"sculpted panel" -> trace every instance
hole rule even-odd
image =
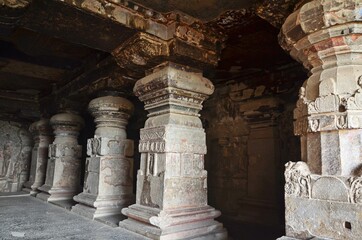
[[[20,191],[23,184],[27,181],[29,173],[30,163],[32,148],[32,142],[30,134],[26,129],[28,128],[16,123],[0,121],[0,135],[4,136],[0,140],[0,192],[13,192]]]

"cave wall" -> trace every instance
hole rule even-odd
[[[21,190],[24,183],[28,180],[30,164],[32,152],[32,139],[31,135],[28,130],[28,125],[9,121],[4,121],[0,120],[0,192],[16,192]]]
[[[230,83],[216,87],[214,94],[205,104],[202,114],[207,136],[208,153],[205,158],[205,162],[208,173],[209,204],[221,210],[224,221],[248,223],[283,228],[284,220],[284,164],[289,161],[298,161],[300,157],[299,139],[293,135],[293,111],[297,97],[298,88],[301,82],[296,81],[289,84],[282,84],[273,83],[268,85],[254,81],[249,85],[245,82]]]

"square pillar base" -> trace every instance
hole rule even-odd
[[[40,192],[38,190],[34,190],[30,188],[24,188],[21,190],[30,194],[30,196],[36,197],[36,195]]]
[[[122,213],[129,218],[120,222],[119,226],[128,230],[153,239],[163,240],[184,239],[222,240],[227,239],[227,233],[222,224],[214,220],[214,218],[219,216],[220,212],[209,206],[199,208],[174,210],[170,211],[161,211],[157,209],[134,204],[129,207],[122,210]]]
[[[38,189],[43,192],[40,193],[36,195],[38,196],[35,196],[40,199],[45,201],[50,202],[60,201],[69,200],[73,201],[73,197],[79,192],[72,189],[56,188],[52,188],[48,186],[44,185]]]
[[[74,200],[79,203],[73,207],[71,211],[83,216],[92,219],[100,218],[115,215],[121,215],[122,208],[130,205],[134,200],[134,196],[127,196],[123,195],[119,196],[105,196],[105,197],[90,195],[92,194],[87,194],[83,192],[75,196]]]

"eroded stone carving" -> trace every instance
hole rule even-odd
[[[16,192],[21,190],[24,183],[28,180],[29,174],[31,155],[32,144],[31,137],[30,133],[20,124],[12,122],[6,122],[0,121],[0,130],[2,137],[0,140],[0,192]]]
[[[310,171],[306,163],[302,162],[289,162],[285,165],[286,169],[284,174],[286,183],[285,186],[285,194],[294,196],[303,197],[309,197],[310,195]]]
[[[141,164],[137,179],[137,185],[136,204],[122,210],[122,213],[129,218],[120,222],[120,226],[154,239],[178,239],[195,238],[200,236],[216,239],[226,239],[226,233],[221,224],[213,220],[220,212],[207,205],[207,174],[204,168],[204,155],[206,151],[206,143],[205,134],[198,113],[202,107],[202,102],[213,92],[214,88],[211,82],[203,77],[199,71],[183,66],[171,63],[166,63],[156,68],[145,77],[137,82],[134,88],[135,95],[139,97],[141,101],[145,102],[145,108],[149,113],[145,126],[141,131],[141,140],[139,146],[141,154]]]
[[[82,128],[84,124],[83,120],[76,112],[69,110],[64,110],[64,111],[53,116],[50,120],[50,124],[54,130],[55,138],[52,144],[49,145],[47,169],[46,172],[46,177],[44,185],[38,188],[41,192],[36,196],[41,199],[51,202],[63,200],[71,200],[75,194],[79,193],[80,183],[80,170],[82,146],[78,145],[78,137],[80,129]]]
[[[355,178],[351,178],[350,180],[351,184],[350,193],[350,200],[353,204],[354,203],[362,204],[362,177],[359,177]]]
[[[104,96],[92,100],[89,104],[89,110],[94,117],[97,125],[94,138],[88,139],[87,150],[86,168],[83,192],[73,198],[79,203],[72,208],[72,211],[90,218],[96,218],[120,214],[122,208],[128,206],[134,201],[133,188],[133,141],[126,139],[126,126],[133,109],[132,103],[126,99],[114,96]]]

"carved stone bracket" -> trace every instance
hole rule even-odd
[[[203,67],[216,65],[218,61],[220,48],[219,50],[213,47],[206,47],[200,44],[190,44],[184,40],[183,41],[184,36],[180,34],[176,35],[179,37],[169,40],[164,40],[143,32],[139,32],[131,38],[123,43],[116,49],[112,53],[120,67],[128,69],[134,69],[143,72],[167,60],[172,60],[180,62],[184,62],[185,58],[188,61],[194,62],[196,66]],[[190,41],[195,42],[196,35]],[[187,31],[187,27],[185,26],[183,31]]]

